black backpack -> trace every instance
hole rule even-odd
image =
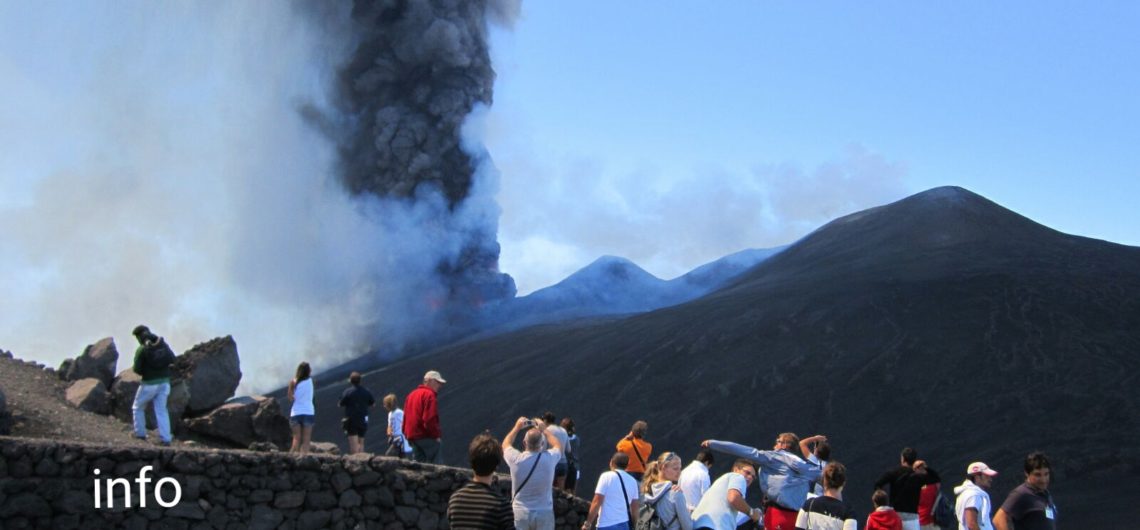
[[[940,490],[933,506],[932,511],[932,516],[936,524],[943,529],[953,529],[958,528],[958,522],[956,516],[954,507],[946,496],[944,496]]]
[[[154,369],[166,369],[175,361],[175,355],[171,349],[164,340],[160,340],[149,348],[147,360],[147,367]]]

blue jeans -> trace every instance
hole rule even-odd
[[[170,382],[155,384],[140,384],[133,403],[133,410],[134,430],[137,437],[146,438],[146,420],[145,413],[147,404],[153,401],[154,405],[154,411],[158,428],[160,440],[168,443],[172,440],[171,429],[167,408],[167,400],[170,393]]]

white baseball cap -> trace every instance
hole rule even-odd
[[[998,474],[997,472],[988,467],[985,463],[979,462],[970,463],[967,469],[967,474],[970,475],[979,474],[983,474],[989,476],[994,476]]]
[[[424,377],[424,381],[433,380],[437,381],[440,383],[446,383],[446,380],[443,379],[439,371],[432,370],[425,373]]]

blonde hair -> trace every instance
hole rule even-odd
[[[664,480],[661,476],[663,468],[673,460],[681,460],[678,454],[671,452],[663,452],[658,458],[648,464],[642,479],[641,486],[642,493],[649,494],[653,484]]]
[[[394,411],[397,407],[397,397],[394,393],[390,393],[384,397],[382,403],[386,410],[390,412]]]

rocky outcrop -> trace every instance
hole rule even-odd
[[[241,379],[240,363],[236,343],[231,335],[214,339],[197,345],[176,358],[172,370],[172,379],[186,381],[190,397],[187,407],[189,414],[199,414],[220,406],[233,396]]]
[[[8,438],[0,440],[0,476],[4,477],[0,495],[0,521],[4,528],[82,528],[86,530],[109,528],[341,528],[443,530],[447,529],[446,506],[452,493],[471,480],[470,470],[413,463],[392,458],[364,455],[345,457],[235,451],[176,450],[165,448],[103,448],[85,445]],[[151,479],[146,508],[140,506],[136,488],[132,506],[125,507],[122,492],[112,499],[114,506],[107,506],[108,479],[136,480],[144,466],[150,466],[147,477]],[[579,529],[589,506],[583,500],[558,494],[553,502],[558,530]],[[168,503],[174,498],[174,481],[181,494],[178,503],[168,507],[159,506],[154,496],[157,489]],[[503,497],[510,497],[510,476],[500,476],[495,488]],[[96,482],[100,482],[100,508],[96,508]]]
[[[102,381],[95,378],[85,378],[74,382],[68,388],[65,395],[67,401],[78,409],[105,415],[110,414],[110,395]]]
[[[133,422],[133,401],[141,380],[139,375],[129,369],[121,372],[115,379],[110,391],[112,414],[121,420],[129,423]],[[176,433],[179,429],[182,417],[190,398],[188,387],[184,381],[171,380],[171,390],[167,403],[167,408],[172,428]],[[148,429],[156,428],[157,424],[154,418],[153,407],[147,406],[147,421]]]
[[[61,365],[58,374],[64,381],[76,381],[88,378],[95,378],[102,382],[105,388],[110,388],[113,382],[117,361],[119,357],[113,338],[108,337],[86,347],[83,353],[74,359],[67,359]]]
[[[291,442],[291,433],[288,421],[282,414],[276,398],[261,396],[235,398],[203,416],[185,419],[186,427],[193,432],[230,442],[238,447],[248,447],[257,442],[269,442],[280,448],[287,448]]]

